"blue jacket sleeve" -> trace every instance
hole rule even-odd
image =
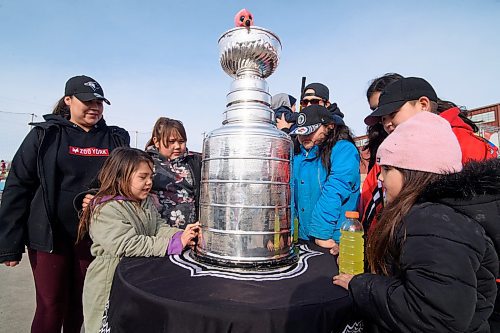
[[[337,228],[337,223],[341,217],[343,203],[347,201],[353,193],[358,188],[359,170],[359,154],[357,148],[351,143],[345,140],[342,140],[336,143],[332,150],[330,159],[331,163],[331,169],[323,186],[321,195],[312,212],[311,227],[310,235],[321,240],[332,239],[334,232]]]

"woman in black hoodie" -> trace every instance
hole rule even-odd
[[[334,283],[348,289],[360,314],[366,319],[369,332],[491,332],[488,320],[493,312],[497,290],[495,280],[498,274],[499,264],[497,252],[500,238],[500,161],[469,162],[462,170],[460,146],[448,123],[442,117],[423,111],[399,126],[380,146],[377,153],[377,159],[382,168],[381,179],[386,189],[387,203],[368,243],[367,251],[369,265],[373,273],[354,276],[343,274],[334,277]]]
[[[108,155],[115,148],[129,145],[129,134],[119,127],[107,126],[102,116],[104,102],[109,104],[100,85],[93,79],[87,76],[76,76],[67,81],[64,95],[56,105],[53,114],[44,116],[45,122],[35,123],[13,158],[11,170],[7,179],[0,209],[0,262],[9,267],[15,267],[20,261],[26,245],[35,283],[37,307],[31,328],[32,332],[61,332],[61,327],[67,332],[80,332],[83,320],[82,307],[82,289],[86,270],[92,259],[90,252],[90,239],[85,240],[75,245],[78,222],[77,212],[73,209],[73,200],[77,194],[88,189]]]

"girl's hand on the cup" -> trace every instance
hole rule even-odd
[[[181,240],[183,247],[190,246],[194,246],[195,244],[194,237],[195,239],[198,235],[200,227],[200,224],[201,223],[197,222],[192,224],[188,224],[182,234],[181,239]]]
[[[340,286],[347,290],[350,282],[352,279],[354,275],[348,274],[340,274],[338,275],[333,277],[333,284]]]

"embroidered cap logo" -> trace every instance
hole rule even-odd
[[[304,125],[306,121],[306,115],[302,113],[300,114],[299,115],[297,120],[297,124],[300,126]]]
[[[97,82],[90,81],[85,83],[84,84],[84,85],[89,87],[95,92],[98,88],[99,90],[99,86]]]

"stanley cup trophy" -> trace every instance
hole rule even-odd
[[[293,151],[292,141],[288,135],[277,129],[274,123],[274,113],[270,108],[271,99],[265,79],[271,75],[278,65],[281,42],[275,34],[262,28],[253,26],[230,29],[219,38],[220,62],[225,72],[234,78],[228,95],[223,126],[209,133],[204,139],[200,204],[200,222],[202,227],[196,250],[192,253],[196,260],[220,266],[253,269],[270,269],[295,263],[298,259],[298,249],[294,247],[291,233],[290,186],[291,169],[290,161]]]

